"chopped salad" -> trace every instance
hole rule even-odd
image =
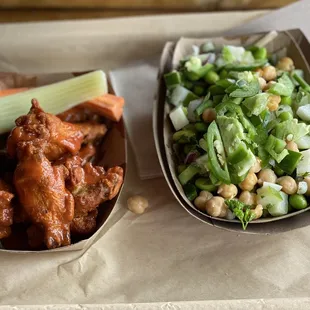
[[[188,199],[193,202],[197,209],[215,218],[239,219],[244,230],[251,221],[263,217],[278,217],[294,211],[307,208],[310,189],[310,86],[304,79],[304,72],[294,66],[294,61],[289,57],[280,58],[275,55],[269,55],[266,47],[254,46],[245,48],[240,46],[223,46],[219,49],[210,42],[194,48],[194,53],[181,60],[177,69],[164,75],[167,91],[166,101],[173,107],[169,116],[175,131],[172,137],[174,153],[177,159],[177,168],[178,178]]]

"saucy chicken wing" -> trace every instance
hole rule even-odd
[[[41,148],[33,144],[36,142],[32,141],[30,142],[22,142],[18,144],[18,156],[19,162],[14,174],[14,184],[22,206],[33,224],[43,227],[44,235],[44,242],[49,249],[71,244],[70,243],[70,224],[74,215],[74,201],[72,195],[65,187],[65,179],[68,174],[68,170],[62,165],[52,166],[48,159],[44,156],[45,142],[40,142]]]
[[[67,187],[73,195],[75,203],[75,213],[71,229],[73,233],[84,234],[89,233],[95,229],[97,212],[94,212],[99,205],[105,201],[113,199],[118,193],[123,182],[123,169],[120,167],[115,167],[111,168],[106,171],[103,167],[98,166],[94,166],[90,163],[83,164],[83,159],[77,155],[64,159],[63,163],[69,171],[69,177],[67,181]]]
[[[12,131],[7,142],[7,152],[11,157],[15,157],[19,142],[32,141],[38,139],[43,142],[48,142],[40,147],[44,147],[44,154],[49,161],[57,160],[66,153],[75,154],[80,150],[82,143],[86,143],[102,136],[106,133],[107,129],[104,124],[94,124],[90,123],[74,124],[63,122],[56,116],[45,112],[40,108],[38,101],[34,99],[32,102],[32,106],[28,114],[20,117],[16,120],[16,126]]]
[[[11,227],[10,227],[13,223],[13,213],[12,200],[14,196],[11,192],[11,190],[9,186],[2,180],[0,180],[0,239],[5,238],[9,236],[11,232]]]

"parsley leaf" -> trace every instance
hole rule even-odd
[[[235,215],[240,221],[244,230],[246,230],[247,227],[249,222],[251,222],[255,217],[255,213],[251,210],[251,206],[249,205],[247,205],[240,201],[238,200],[232,199],[230,200],[226,200],[225,202],[228,207]]]

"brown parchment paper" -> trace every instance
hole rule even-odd
[[[53,253],[43,253],[18,255],[0,252],[0,309],[167,309],[284,309],[309,309],[310,275],[309,271],[310,259],[310,229],[306,228],[271,236],[245,235],[216,229],[198,221],[182,209],[171,193],[164,179],[158,179],[141,181],[137,175],[132,153],[129,147],[128,169],[124,187],[121,196],[105,226],[94,239],[92,243],[80,251]],[[6,71],[9,66],[22,71],[69,72],[74,66],[80,71],[87,70],[90,64],[107,70],[124,64],[129,60],[138,60],[151,51],[144,49],[143,39],[154,40],[153,48],[160,53],[165,42],[170,39],[174,40],[183,35],[190,36],[197,32],[202,35],[223,31],[240,24],[255,16],[257,12],[245,13],[236,12],[219,14],[179,15],[125,20],[58,23],[0,26],[0,71]],[[133,194],[142,194],[150,201],[150,207],[144,215],[138,217],[125,209],[126,199]],[[123,50],[119,55],[112,47],[124,46],[124,36],[114,36],[122,31],[131,38],[137,37],[126,54]],[[45,47],[47,55],[41,54]],[[89,44],[96,41],[96,45]]]

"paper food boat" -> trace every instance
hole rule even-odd
[[[303,227],[310,224],[310,206],[305,209],[279,217],[267,218],[263,218],[250,222],[246,231],[242,231],[242,226],[238,220],[229,220],[212,217],[198,210],[194,207],[193,203],[188,200],[177,177],[175,156],[172,147],[171,141],[174,130],[169,117],[169,113],[172,109],[169,105],[165,103],[166,91],[163,75],[169,72],[177,67],[180,60],[186,56],[191,54],[193,45],[199,45],[209,40],[213,42],[215,46],[230,45],[234,45],[245,46],[250,45],[265,37],[268,33],[261,33],[251,35],[229,38],[222,37],[208,38],[182,38],[176,42],[167,42],[162,53],[158,78],[158,89],[153,108],[153,128],[154,136],[157,152],[162,169],[167,182],[172,192],[183,208],[184,208],[194,217],[210,225],[224,229],[234,231],[239,231],[244,233],[265,234],[277,233],[291,230]],[[310,82],[310,71],[309,67],[310,59],[310,44],[302,32],[296,29],[287,31],[278,32],[266,46],[269,53],[282,53],[281,57],[288,56],[294,60],[296,67],[304,70],[306,80]]]
[[[126,150],[126,137],[123,119],[122,119],[117,123],[111,121],[111,127],[108,131],[99,147],[100,158],[96,165],[102,166],[106,168],[112,167],[117,165],[122,167],[124,171],[124,178],[125,180],[127,159]],[[81,250],[88,247],[92,243],[103,228],[117,201],[123,186],[122,186],[117,196],[113,200],[105,202],[98,207],[97,225],[95,233],[90,237],[67,246],[54,249],[39,251],[40,253],[45,252],[49,253],[54,252],[72,251]],[[30,74],[26,79],[21,78],[14,79],[14,82],[19,84],[12,85],[9,87],[31,87],[47,85],[53,83],[71,78],[81,73],[65,73],[63,74],[50,74],[38,75]],[[1,239],[0,242],[0,252],[3,251],[16,254],[19,253],[23,254],[26,253],[38,253],[38,251],[30,251],[6,250],[1,245]],[[1,148],[4,148],[5,143],[3,136],[1,142]],[[114,93],[110,85],[109,86],[109,93]],[[5,73],[0,73],[1,78],[7,74]],[[33,79],[29,78],[33,75]],[[29,102],[29,110],[31,105]]]

